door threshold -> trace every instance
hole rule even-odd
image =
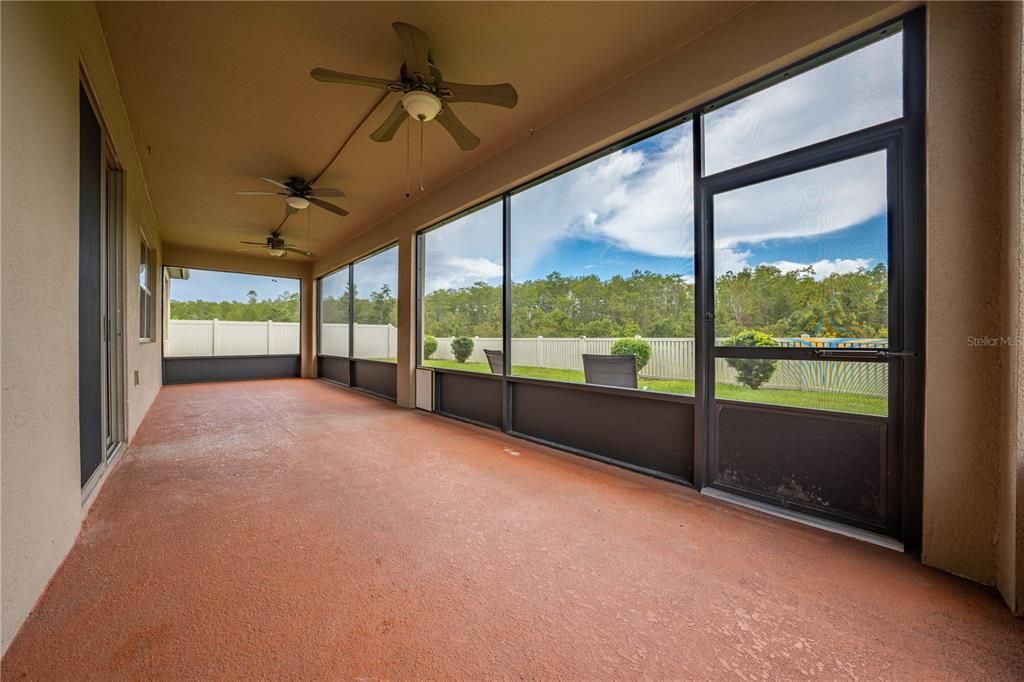
[[[710,487],[706,487],[699,491],[704,495],[736,505],[840,535],[872,544],[901,553],[905,551],[903,543],[893,538],[869,531],[849,526],[836,522],[818,518],[808,515],[747,498]]]

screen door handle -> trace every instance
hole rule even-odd
[[[816,349],[812,351],[813,357],[824,359],[843,359],[854,360],[859,359],[886,360],[894,358],[909,357],[915,357],[916,353],[911,352],[865,349]]]
[[[878,357],[882,359],[901,358],[917,357],[917,353],[906,351],[894,351],[882,350],[878,352]]]

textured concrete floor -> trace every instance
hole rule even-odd
[[[450,678],[455,679],[803,678],[1024,679],[1024,620],[1012,618],[990,590],[916,564],[910,557],[729,506],[681,488],[312,381],[285,380],[163,388],[133,444],[102,490],[71,553],[2,662],[2,679]]]

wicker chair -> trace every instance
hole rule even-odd
[[[582,356],[586,383],[590,384],[630,388],[638,388],[636,358],[633,354],[621,355],[583,354]]]
[[[500,375],[504,373],[503,352],[499,350],[493,350],[485,349],[484,352],[486,356],[492,373]]]

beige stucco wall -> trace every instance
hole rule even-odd
[[[1014,334],[1020,261],[1012,256],[1019,247],[1019,228],[1011,229],[1011,186],[1020,182],[1019,156],[1014,162],[1009,144],[1014,110],[1020,107],[1019,60],[1014,68],[1006,32],[1019,20],[1019,9],[1010,4],[937,3],[928,7],[927,221],[927,293],[923,559],[926,563],[1000,587],[1008,602],[1015,603],[1014,564],[1019,564],[1021,547],[1015,542],[1016,468],[1017,375],[1016,349],[1000,342],[992,346],[972,344],[972,337],[1006,338]]]
[[[125,310],[126,427],[132,435],[160,387],[160,343],[139,343],[138,278],[139,231],[144,228],[152,244],[159,247],[160,231],[150,203],[93,4],[4,3],[0,12],[2,31],[2,264],[2,285],[2,422],[0,428],[0,626],[4,650],[75,539],[89,501],[81,499],[78,414],[78,233],[79,93],[80,65],[85,67],[126,179]],[[139,386],[132,381],[134,370],[140,371]]]
[[[1024,378],[1024,348],[1019,341],[1024,338],[1024,225],[1024,175],[1020,172],[1024,161],[1024,136],[1021,129],[1024,116],[1024,26],[1022,20],[1024,4],[1015,3],[1005,6],[1001,23],[1004,36],[1004,66],[1002,73],[1003,90],[1001,107],[1003,128],[1004,170],[1006,198],[1005,204],[1007,232],[1002,251],[1005,257],[1004,280],[1005,299],[1003,303],[1005,336],[1017,339],[1014,345],[1004,347],[1006,367],[1004,414],[1004,447],[1000,470],[1001,502],[999,511],[997,584],[1006,601],[1019,614],[1024,615],[1024,478]]]

